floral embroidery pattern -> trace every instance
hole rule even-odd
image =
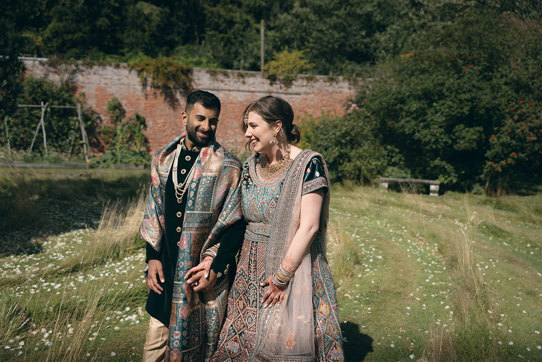
[[[287,348],[291,351],[296,343],[294,339],[294,337],[292,333],[291,332],[288,338],[285,343]]]

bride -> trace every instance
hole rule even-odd
[[[245,110],[243,116],[243,127],[248,144],[255,153],[244,163],[242,174],[242,208],[247,225],[236,275],[228,300],[226,320],[221,330],[217,352],[213,355],[213,360],[344,360],[335,286],[325,255],[325,239],[329,205],[329,183],[325,161],[320,154],[310,150],[303,150],[291,144],[300,141],[299,129],[293,124],[293,111],[289,103],[278,97],[268,96],[251,103]]]

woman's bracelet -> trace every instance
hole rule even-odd
[[[274,285],[280,289],[285,289],[287,287],[288,283],[289,282],[284,283],[277,280],[275,273],[275,274],[272,275],[272,281]]]
[[[209,248],[203,253],[203,259],[208,256],[213,257],[211,258],[216,258],[219,246],[218,245],[214,245]]]
[[[284,287],[288,285],[289,281],[293,278],[294,274],[294,272],[289,272],[285,270],[280,264],[277,270],[273,275],[273,282],[279,287]]]

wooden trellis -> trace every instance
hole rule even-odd
[[[83,148],[85,156],[85,159],[88,163],[89,157],[89,152],[90,148],[87,134],[85,130],[84,125],[82,118],[82,107],[80,103],[77,103],[77,106],[49,105],[49,103],[41,102],[41,105],[35,105],[21,104],[17,107],[24,108],[41,108],[41,115],[40,120],[37,125],[29,150],[31,152],[40,130],[42,130],[44,150],[47,155],[47,140],[45,128],[45,115],[48,108],[72,109],[76,109],[77,113],[78,122],[75,126],[76,129],[78,124],[80,129],[83,144]],[[69,152],[68,156],[70,156],[73,149],[73,145],[75,140],[75,133],[71,137]],[[8,137],[8,146],[9,144],[9,135]],[[6,132],[7,130],[7,122],[6,124]]]

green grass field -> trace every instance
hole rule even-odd
[[[438,197],[405,193],[387,192],[375,188],[335,186],[332,190],[328,244],[328,256],[335,278],[348,360],[391,361],[542,360],[542,193],[530,196],[507,196],[497,198],[467,194],[448,194]],[[144,264],[144,245],[136,235],[142,212],[142,196],[149,178],[148,171],[126,170],[19,170],[1,169],[0,174],[0,243],[0,360],[140,360],[148,318],[144,310],[146,292],[142,271]]]

